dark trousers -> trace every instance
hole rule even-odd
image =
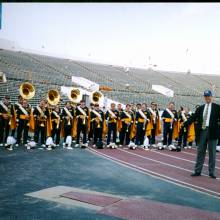
[[[101,126],[100,128],[94,127],[93,132],[94,136],[94,140],[93,144],[96,144],[98,142],[96,141],[102,142],[102,137],[103,129]]]
[[[178,142],[178,146],[182,146],[182,141],[183,143],[183,147],[187,146],[187,140],[188,132],[188,128],[183,126],[184,127],[181,127],[179,134]]]
[[[215,175],[215,169],[216,155],[216,151],[217,139],[210,139],[209,136],[209,132],[207,127],[206,129],[201,131],[198,148],[197,149],[197,155],[195,167],[195,173],[201,173],[205,159],[206,151],[208,145],[209,159],[209,174],[211,175]]]
[[[71,132],[72,126],[67,124],[64,124],[64,142],[66,142],[66,140],[67,136],[71,136]]]
[[[94,129],[93,124],[91,121],[90,126],[90,130],[88,134],[88,138],[89,140],[93,138]]]
[[[77,137],[76,144],[79,144],[79,142],[81,131],[83,135],[83,144],[85,144],[87,140],[87,129],[86,125],[84,125],[80,123],[78,123],[77,126]]]
[[[113,143],[116,143],[116,134],[117,126],[116,128],[117,124],[115,123],[108,123],[108,132],[107,141],[107,145],[109,145],[111,140],[111,135],[113,132]]]
[[[28,121],[26,120],[19,120],[19,122],[17,130],[17,144],[20,144],[21,142],[22,134],[23,132],[23,144],[27,144],[28,135],[29,127],[27,124],[28,124]]]
[[[151,145],[155,144],[155,138],[156,128],[156,124],[153,124],[153,129],[151,131],[151,135],[149,141],[150,139],[150,143]]]
[[[11,136],[14,137],[16,132],[16,128],[12,130],[11,131]]]
[[[58,127],[57,129],[56,125],[54,126],[53,127],[53,128],[51,132],[51,136],[54,142],[54,144],[55,142],[57,146],[60,142],[60,133],[61,129]]]
[[[143,130],[143,123],[138,122],[137,126],[136,141],[136,145],[143,145],[145,133],[146,132],[144,128]]]
[[[1,117],[0,118],[0,143],[6,143],[8,135],[9,135],[9,128],[10,130],[9,120],[6,120]]]
[[[130,141],[130,136],[131,128],[130,124],[129,126],[125,123],[123,123],[122,126],[120,134],[120,145],[123,145],[124,144],[124,140],[125,140],[125,144],[128,145],[129,145]]]
[[[173,127],[171,129],[171,127],[170,123],[166,123],[165,121],[163,131],[163,145],[171,145],[172,143]]]
[[[41,135],[41,144],[45,144],[46,136],[46,129],[45,125],[44,127],[42,127],[38,124],[37,124],[35,129],[34,136],[34,140],[37,144],[39,140],[39,136]]]

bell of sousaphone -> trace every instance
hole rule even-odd
[[[103,103],[103,98],[104,98],[103,94],[99,91],[95,91],[91,93],[90,96],[90,102],[94,104],[101,104],[102,101]]]
[[[23,98],[28,100],[29,99],[33,98],[35,95],[35,90],[34,86],[30,83],[29,82],[25,82],[21,84],[19,90],[19,92],[22,97]]]
[[[74,103],[79,103],[82,99],[82,91],[81,93],[80,89],[76,88],[72,88],[69,93],[68,96],[69,100]]]
[[[60,99],[60,95],[58,91],[59,90],[53,89],[52,89],[48,91],[47,96],[47,100],[49,104],[53,106],[53,105],[57,105],[59,103]]]

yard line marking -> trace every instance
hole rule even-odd
[[[201,187],[176,179],[171,177],[148,170],[144,168],[139,167],[130,163],[120,160],[102,153],[95,150],[89,147],[89,148],[86,149],[92,153],[93,153],[102,157],[118,164],[126,167],[141,173],[144,174],[146,174],[150,176],[167,182],[177,185],[181,187],[187,188],[194,191],[211,196],[215,198],[219,199],[220,193],[214,191]],[[203,190],[205,191],[200,191]],[[214,194],[209,194],[212,193]],[[215,194],[217,195],[212,195]]]
[[[164,165],[176,168],[182,170],[192,173],[192,170],[186,169],[179,166],[177,166],[167,163],[157,160],[146,157],[130,152],[123,150],[118,148],[117,150],[125,152],[129,154],[134,155],[136,156],[144,159],[153,161]],[[208,177],[208,176],[207,174],[203,174],[203,175]],[[216,178],[216,180],[220,180],[220,178]]]
[[[196,156],[196,154],[182,151],[182,153],[194,156]],[[215,160],[220,162],[220,159],[217,159]],[[205,157],[208,159],[208,156]]]
[[[155,153],[169,157],[182,160],[185,161],[190,162],[195,164],[195,161],[190,160],[183,158],[175,156],[160,152],[155,150],[156,151],[149,151]],[[203,165],[208,167],[208,164],[204,163],[205,164]],[[220,167],[215,167],[216,169],[220,169]]]

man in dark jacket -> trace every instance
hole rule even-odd
[[[197,121],[197,129],[199,139],[197,152],[197,156],[194,173],[191,174],[191,176],[200,176],[203,166],[205,158],[207,146],[208,146],[209,156],[209,176],[212,178],[216,178],[215,173],[216,150],[217,141],[220,136],[220,106],[217,104],[212,102],[213,100],[212,93],[209,89],[204,92],[204,97],[206,104],[202,105],[196,109],[195,115],[194,113],[187,122],[184,122],[189,124],[195,121]]]

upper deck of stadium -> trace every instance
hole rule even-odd
[[[174,101],[177,107],[183,105],[192,108],[197,104],[202,103],[202,94],[205,89],[214,89],[215,101],[220,102],[220,76],[216,75],[197,74],[165,71],[149,69],[131,68],[127,71],[124,67],[118,66],[94,63],[68,59],[59,58],[48,56],[18,51],[18,52],[0,49],[0,71],[6,74],[7,80],[7,84],[1,84],[0,91],[0,98],[7,93],[11,95],[14,102],[18,94],[19,85],[25,81],[32,81],[37,89],[36,95],[31,101],[32,104],[36,104],[41,97],[45,95],[49,88],[56,88],[60,91],[60,86],[69,86],[74,85],[71,81],[71,77],[72,75],[86,78],[97,83],[102,86],[107,86],[112,88],[112,92],[104,92],[104,95],[112,99],[123,103],[134,102],[145,102],[149,104],[152,101],[156,101],[162,109],[170,101]],[[162,85],[174,91],[174,97],[172,98],[166,97],[152,90],[152,84],[157,84]]]

